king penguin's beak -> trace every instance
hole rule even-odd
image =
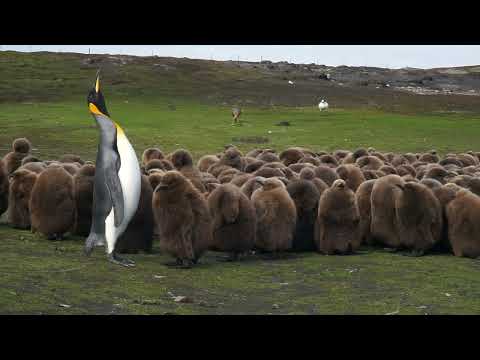
[[[100,89],[100,76],[98,71],[97,74],[95,85],[95,90],[97,94],[99,93]]]

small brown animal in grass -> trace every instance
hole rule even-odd
[[[387,175],[376,180],[372,190],[371,201],[372,210],[371,235],[373,242],[381,244],[397,250],[400,246],[400,240],[398,232],[397,220],[395,210],[395,204],[398,197],[402,195],[402,190],[398,185],[404,186],[405,182],[399,175]]]
[[[256,190],[252,195],[252,200],[254,204],[256,212],[257,224],[256,240],[255,247],[261,251],[268,252],[276,254],[280,252],[289,250],[292,246],[297,217],[295,204],[287,191],[285,186],[279,179],[273,178],[266,179],[258,177],[255,178],[261,183],[262,187]]]
[[[441,204],[435,196],[431,189],[422,184],[411,182],[395,185],[402,190],[402,194],[396,200],[395,207],[397,218],[397,227],[400,240],[400,247],[411,250],[414,256],[419,256],[431,249],[440,241],[442,233],[443,221]]]
[[[64,234],[72,229],[75,217],[75,207],[73,185],[73,178],[62,166],[50,166],[39,174],[32,191],[29,204],[31,216],[31,225],[33,233],[37,231],[51,239],[62,239]]]
[[[297,217],[296,226],[293,241],[292,250],[297,251],[311,251],[315,250],[314,235],[314,230],[318,209],[318,204],[321,194],[313,183],[308,180],[296,180],[287,185],[287,191],[294,202],[296,207]]]
[[[212,219],[213,239],[213,250],[227,252],[230,256],[229,260],[237,260],[238,256],[253,249],[255,243],[256,229],[256,213],[253,204],[250,200],[237,186],[230,184],[225,184],[218,187],[211,192],[208,198],[208,205]]]
[[[316,224],[315,239],[316,246],[318,251],[324,254],[330,255],[335,254],[348,254],[357,249],[360,245],[359,218],[359,214],[354,192],[347,186],[345,181],[337,178],[330,188],[325,191],[320,198],[318,215]]]
[[[144,166],[151,160],[156,159],[160,160],[164,158],[164,154],[163,153],[160,149],[156,148],[149,148],[145,150],[142,155],[142,165],[144,165]]]
[[[336,171],[339,177],[345,181],[347,186],[354,192],[357,190],[361,183],[365,181],[365,178],[360,168],[355,165],[351,164],[345,164],[338,167]]]
[[[302,158],[304,157],[304,153],[298,149],[294,148],[289,148],[279,154],[279,157],[283,164],[287,166],[296,163]]]
[[[161,250],[166,252],[175,257],[178,265],[189,267],[197,263],[202,254],[212,245],[212,236],[211,219],[206,199],[187,178],[177,171],[169,171],[162,178],[159,184],[154,191],[152,203],[155,221],[159,235]]]
[[[240,121],[239,118],[241,114],[241,109],[236,107],[232,109],[232,125],[234,125],[241,122]]]
[[[202,172],[207,172],[210,166],[219,162],[220,159],[215,155],[205,155],[200,158],[197,164],[197,168]]]
[[[446,208],[446,213],[448,221],[448,233],[453,252],[456,256],[463,257],[476,258],[480,257],[480,197],[467,190],[459,190],[454,199],[450,201]]]
[[[335,180],[339,179],[339,177],[335,170],[324,165],[320,165],[314,169],[316,176],[317,177],[324,181],[328,186],[331,186]]]
[[[9,191],[7,194],[9,195],[8,204],[8,221],[12,227],[22,229],[29,229],[31,224],[30,219],[30,211],[29,202],[33,187],[38,176],[34,173],[24,169],[18,169],[9,176]]]
[[[7,153],[3,158],[3,164],[7,175],[9,175],[19,168],[23,159],[28,156],[31,149],[31,145],[29,141],[25,138],[18,138],[20,139],[15,139],[12,145],[12,152]]]
[[[84,164],[74,176],[73,179],[74,199],[76,212],[75,213],[75,219],[72,233],[83,236],[88,236],[91,226],[92,214],[94,181],[95,171],[95,166],[90,164]]]
[[[364,182],[359,186],[355,194],[357,204],[359,212],[360,219],[359,223],[360,241],[361,244],[372,244],[371,237],[371,196],[374,184],[376,180],[372,179]]]

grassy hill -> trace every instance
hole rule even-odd
[[[94,122],[86,107],[86,95],[92,84],[97,68],[102,69],[102,84],[111,116],[121,124],[139,155],[147,147],[155,145],[168,152],[181,147],[191,150],[196,158],[207,153],[216,153],[226,144],[233,143],[243,150],[267,146],[280,150],[292,145],[309,147],[316,150],[354,149],[360,146],[373,146],[382,151],[419,152],[434,148],[441,153],[478,150],[480,102],[477,96],[447,95],[421,95],[356,83],[357,79],[348,80],[353,68],[328,69],[339,81],[326,81],[309,74],[325,71],[324,66],[311,67],[311,71],[285,64],[221,62],[170,58],[43,53],[0,52],[0,129],[1,155],[7,153],[13,138],[24,136],[32,141],[36,155],[43,159],[53,159],[65,153],[75,153],[94,161],[98,135]],[[438,254],[413,258],[369,248],[354,256],[321,256],[313,253],[297,255],[274,261],[257,257],[238,263],[219,262],[215,253],[208,254],[199,267],[191,270],[175,270],[164,266],[169,257],[157,254],[132,256],[139,266],[135,269],[123,269],[107,263],[99,249],[90,260],[81,255],[83,239],[73,237],[63,242],[52,242],[24,231],[13,230],[4,224],[0,226],[0,313],[172,313],[185,314],[196,313],[323,314],[328,313],[409,314],[478,313],[480,309],[479,261]],[[241,105],[243,112],[241,126],[231,126],[231,105]],[[327,112],[321,114],[315,106],[323,96],[333,107]],[[476,67],[463,74],[440,68],[448,76],[476,76]],[[194,303],[175,303],[171,295],[190,296]],[[383,74],[382,81],[401,75]],[[373,80],[379,70],[367,69]],[[291,126],[277,126],[280,121],[288,121]],[[296,82],[293,87],[286,82],[291,78]]]

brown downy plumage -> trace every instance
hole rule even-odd
[[[73,177],[61,166],[55,166],[51,165],[41,173],[38,176],[32,191],[29,204],[31,217],[31,227],[33,232],[37,231],[51,239],[62,239],[64,234],[72,230],[75,216],[75,207],[73,185]]]
[[[207,203],[204,197],[187,178],[177,171],[169,171],[162,178],[159,184],[154,191],[152,203],[155,222],[158,226],[160,242],[160,248],[164,251],[175,257],[179,265],[183,265],[188,267],[197,262],[200,257],[212,244],[212,238],[211,219]]]
[[[90,164],[84,164],[73,177],[73,183],[75,207],[75,219],[73,229],[73,233],[82,236],[88,236],[91,226],[92,217],[93,195],[95,166]]]
[[[321,253],[329,255],[334,254],[349,254],[360,246],[359,214],[354,192],[346,185],[345,181],[341,179],[337,179],[330,188],[325,191],[320,198],[318,215],[316,224],[315,235],[315,241],[317,249]]]
[[[10,185],[9,186],[8,213],[8,221],[12,227],[22,229],[29,229],[31,224],[30,217],[30,207],[29,203],[32,191],[38,176],[34,173],[24,169],[18,169],[9,176]]]
[[[236,260],[238,256],[253,249],[255,243],[256,229],[256,215],[254,206],[250,200],[237,186],[230,184],[225,184],[219,186],[211,192],[208,198],[208,205],[212,219],[213,241],[213,245],[212,250],[221,251],[229,253],[231,260]]]
[[[261,251],[275,253],[289,250],[292,246],[294,233],[296,224],[296,211],[295,204],[289,195],[284,184],[279,179],[273,178],[266,179],[257,177],[255,178],[263,185],[253,193],[251,198],[255,206],[257,221],[257,227],[255,247]]]

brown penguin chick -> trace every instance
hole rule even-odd
[[[355,199],[355,193],[347,186],[345,181],[337,178],[330,188],[325,191],[320,198],[315,234],[315,243],[318,251],[326,255],[339,254],[348,254],[355,250],[360,246],[359,211]]]
[[[79,168],[73,163],[63,163],[62,166],[71,176],[73,176],[78,172]]]
[[[372,244],[371,237],[371,194],[375,183],[375,179],[364,181],[361,185],[360,185],[355,193],[356,202],[359,212],[359,228],[360,244]]]
[[[390,161],[388,162],[395,168],[396,168],[401,165],[410,164],[410,163],[406,157],[402,155],[397,155],[399,154],[395,155],[393,159]]]
[[[90,231],[92,218],[93,194],[95,170],[95,166],[90,164],[84,164],[73,177],[73,188],[74,194],[73,196],[75,204],[75,217],[73,229],[73,234],[84,236],[88,236]]]
[[[25,138],[19,138],[15,139],[12,145],[12,152],[7,153],[3,158],[3,162],[6,173],[9,175],[19,168],[22,164],[21,163],[24,158],[28,156],[31,149],[31,145],[29,141]]]
[[[451,183],[447,184],[443,185],[432,188],[434,194],[438,200],[441,206],[442,210],[443,225],[442,228],[442,235],[440,240],[435,249],[441,251],[446,251],[451,252],[451,245],[448,236],[448,221],[447,216],[446,209],[448,205],[455,197],[458,191],[463,188]],[[435,181],[437,180],[430,179],[429,180]]]
[[[280,158],[274,153],[270,152],[264,152],[257,156],[258,161],[259,160],[261,160],[267,162],[280,162]]]
[[[378,169],[378,170],[382,172],[386,175],[394,174],[398,176],[397,171],[394,167],[387,165],[383,165],[383,166]]]
[[[0,158],[0,216],[7,211],[8,207],[9,188],[10,184],[9,183],[9,179],[4,167],[3,161]]]
[[[378,158],[374,156],[362,156],[356,160],[355,164],[359,167],[366,170],[377,170],[384,166],[384,162]]]
[[[250,179],[254,177],[254,175],[249,173],[241,173],[235,175],[230,182],[230,184],[237,186],[239,189],[244,184]]]
[[[165,172],[164,172],[160,170],[156,171],[153,171],[148,174],[148,180],[151,186],[152,190],[153,190],[157,187],[160,182],[161,179],[165,173]]]
[[[243,171],[245,167],[245,163],[243,159],[242,154],[237,148],[233,147],[227,149],[220,159],[218,163],[220,165],[226,165],[241,171]]]
[[[367,156],[369,155],[367,151],[368,150],[362,149],[364,148],[360,148],[358,149],[352,153],[349,154],[343,159],[342,164],[352,164],[356,162],[356,160],[363,156]]]
[[[453,164],[461,168],[463,167],[463,163],[455,157],[447,157],[439,161],[439,165],[444,166],[449,164]]]
[[[378,174],[381,171],[369,170],[363,170],[363,169],[361,170],[366,180],[370,180],[379,178],[380,177],[385,175],[384,173]]]
[[[350,151],[346,150],[335,150],[332,155],[338,160],[336,161],[342,161],[347,155],[351,153]]]
[[[395,210],[395,204],[398,197],[402,195],[402,191],[399,185],[403,186],[405,182],[399,175],[387,175],[376,180],[372,190],[371,199],[371,237],[373,242],[385,245],[385,246],[396,249],[400,247],[400,240],[397,228],[397,222]]]
[[[300,179],[299,174],[296,173],[289,168],[287,167],[283,168],[282,168],[279,170],[283,172],[285,176],[289,181],[299,180]]]
[[[473,177],[470,181],[468,185],[468,189],[475,194],[479,196],[480,196],[480,178],[478,177]]]
[[[369,155],[375,157],[382,161],[384,163],[388,161],[384,155],[382,153],[378,152],[372,152],[368,154],[371,154]]]
[[[339,179],[339,177],[335,170],[324,165],[317,166],[319,167],[314,168],[315,175],[322,180],[329,186],[331,186],[335,180]]]
[[[212,244],[212,238],[211,219],[206,199],[187,178],[177,171],[169,171],[162,178],[159,184],[155,189],[152,202],[154,219],[160,242],[160,249],[176,258],[178,265],[190,266],[198,261],[201,256]]]
[[[309,155],[306,155],[308,156],[304,156],[301,160],[300,158],[299,163],[303,163],[303,164],[307,163],[311,164],[315,166],[319,166],[321,164],[319,160],[316,158]],[[326,165],[323,166],[325,166],[334,167],[330,164]]]
[[[330,167],[335,168],[339,165],[337,160],[334,156],[327,154],[319,157],[319,165],[322,164]]]
[[[287,166],[292,165],[290,164],[298,163],[299,160],[304,157],[304,153],[300,150],[295,148],[290,148],[283,151],[279,154],[279,158],[281,162]]]
[[[271,163],[266,163],[261,167],[266,167],[279,169],[283,169],[287,168],[283,163],[279,162],[269,162]]]
[[[444,184],[448,181],[446,179],[451,175],[448,171],[441,167],[432,167],[426,171],[424,176],[423,177],[423,178],[427,178],[434,179],[438,181],[443,184]]]
[[[301,173],[299,172],[304,168],[309,168],[313,169],[316,167],[312,164],[307,163],[299,164],[301,163],[296,163],[288,166],[288,168],[297,173]]]
[[[264,165],[267,164],[265,161],[260,160],[256,160],[256,161],[249,163],[251,164],[246,165],[245,170],[246,173],[252,173],[259,169]]]
[[[287,185],[287,191],[295,204],[297,216],[295,231],[293,239],[292,250],[297,251],[311,251],[315,250],[314,235],[314,228],[318,210],[318,204],[320,197],[320,193],[316,186],[310,180],[296,180]]]
[[[419,180],[412,176],[413,175],[407,174],[402,176],[401,176],[404,181],[407,182],[419,182]]]
[[[82,165],[85,163],[81,158],[80,156],[72,154],[65,154],[59,158],[58,162],[63,163],[72,163],[77,162],[81,164]]]
[[[261,149],[254,149],[250,151],[246,154],[246,157],[256,158],[259,155],[264,151]]]
[[[412,153],[407,153],[403,154],[403,157],[407,159],[407,161],[411,164],[412,164],[419,160],[418,159],[416,155]]]
[[[386,159],[388,163],[391,163],[392,162],[396,155],[395,154],[391,152],[386,152],[388,153],[383,153],[383,155]]]
[[[9,183],[8,202],[8,221],[13,228],[26,229],[30,228],[30,213],[29,202],[32,190],[37,178],[37,174],[24,169],[18,169],[9,176],[10,185]]]
[[[473,177],[468,175],[460,175],[448,180],[448,182],[454,183],[455,184],[463,188],[468,188],[471,180],[473,179]]]
[[[156,148],[149,148],[145,150],[142,155],[142,165],[144,165],[144,166],[151,160],[156,159],[160,159],[158,160],[164,159],[164,155],[162,151],[160,149]]]
[[[241,192],[242,191],[250,200],[254,191],[262,187],[262,183],[261,180],[266,180],[266,178],[257,179],[260,177],[254,176],[253,177],[247,180],[240,188]]]
[[[300,173],[300,179],[305,180],[311,181],[314,184],[318,191],[320,196],[325,190],[329,188],[329,187],[324,181],[319,178],[317,178],[313,169],[309,168],[304,168]]]
[[[433,190],[433,189],[442,187],[442,183],[436,179],[424,177],[420,182],[422,184]]]
[[[412,250],[412,254],[416,256],[422,255],[427,251],[433,248],[441,239],[443,224],[442,209],[440,203],[430,188],[420,183],[408,182],[396,185],[401,189],[402,193],[397,199],[395,203],[398,233],[400,240],[400,247],[407,249]]]
[[[165,171],[175,170],[173,164],[169,161],[165,159],[151,159],[147,164],[143,166],[145,173],[149,173],[152,169],[157,169]]]
[[[27,155],[29,156],[24,157],[21,162],[21,166],[26,165],[24,164],[36,162],[41,163],[42,161],[36,157],[32,155]]]
[[[218,187],[211,192],[208,198],[208,205],[212,220],[213,242],[212,250],[220,251],[229,253],[231,260],[237,260],[238,256],[253,249],[255,243],[256,229],[256,213],[253,204],[250,200],[237,186],[230,184],[225,184]]]
[[[214,164],[218,163],[220,159],[217,156],[213,155],[204,155],[206,156],[202,156],[197,163],[197,168],[202,172],[207,172],[208,168]]]
[[[477,158],[469,154],[465,153],[455,156],[462,164],[462,167],[473,166],[478,165],[479,163]]]
[[[154,224],[153,219],[152,200],[153,192],[148,178],[146,175],[142,175],[141,180],[141,190],[139,202],[136,212],[126,228],[124,233],[119,237],[114,249],[120,253],[137,253],[140,251],[150,253],[152,249],[153,239],[153,232]]]
[[[260,176],[265,178],[280,177],[282,177],[286,175],[279,169],[272,168],[266,167],[262,167],[253,174],[256,176]]]
[[[480,217],[480,197],[465,189],[456,192],[455,198],[446,206],[446,211],[448,222],[448,233],[451,246],[455,256],[463,257],[476,258],[480,257],[480,223],[478,220]]]
[[[54,165],[49,167],[39,174],[32,190],[29,205],[31,217],[31,223],[32,233],[37,231],[51,239],[62,239],[64,234],[72,229],[75,217],[75,207],[73,185],[73,178],[62,166]]]
[[[229,183],[236,175],[241,174],[243,173],[237,169],[233,168],[231,168],[223,171],[219,174],[218,179],[221,184],[228,183]]]
[[[207,192],[202,182],[200,172],[193,164],[193,159],[191,155],[188,151],[183,149],[175,150],[171,155],[171,162],[175,168],[177,170],[184,176],[188,178],[197,189],[201,192]]]
[[[397,174],[400,176],[411,175],[412,177],[416,177],[416,171],[414,167],[408,164],[402,164],[404,165],[399,165],[396,169]]]
[[[245,167],[252,163],[256,162],[257,160],[256,158],[247,156],[244,156],[243,158],[245,166]]]
[[[21,166],[19,169],[25,169],[33,172],[37,174],[41,173],[46,167],[46,165],[42,162],[30,162]]]
[[[419,161],[421,161],[429,163],[437,163],[439,162],[439,158],[435,150],[431,150],[429,153],[425,153],[423,154],[419,157]]]
[[[255,247],[261,251],[275,253],[289,250],[292,246],[297,217],[295,204],[287,191],[285,186],[279,179],[273,178],[266,179],[259,177],[255,177],[257,181],[261,182],[262,186],[253,193],[251,198],[256,210],[257,226]]]
[[[340,166],[336,170],[338,176],[345,181],[347,186],[354,192],[357,190],[361,183],[365,181],[365,178],[360,168],[355,165],[351,164],[345,164]]]
[[[466,175],[475,176],[475,173],[479,172],[477,166],[468,166],[459,170],[459,173],[463,174],[461,175]]]

